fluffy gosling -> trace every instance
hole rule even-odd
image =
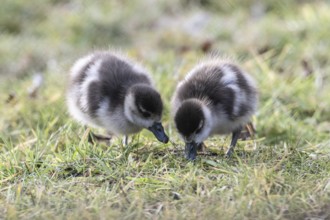
[[[243,126],[248,123],[252,115],[256,112],[258,100],[257,90],[254,80],[238,66],[232,62],[215,58],[204,62],[193,68],[187,75],[184,80],[179,83],[172,99],[172,112],[177,130],[185,142],[185,155],[188,160],[195,160],[198,151],[204,146],[203,142],[211,135],[232,133],[232,138],[230,146],[225,156],[231,156],[241,132]]]
[[[127,143],[127,135],[139,132],[144,128],[149,129],[160,142],[167,143],[169,139],[165,133],[161,121],[163,105],[160,95],[152,85],[152,81],[147,71],[141,66],[121,54],[105,51],[100,52],[96,52],[81,58],[74,64],[71,70],[67,95],[67,106],[72,117],[83,124],[94,127],[103,128],[111,135],[125,135],[126,145]]]

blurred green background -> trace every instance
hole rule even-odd
[[[253,53],[268,53],[272,62],[271,69],[279,73],[296,74],[305,70],[304,65],[312,66],[316,69],[328,66],[329,49],[329,4],[324,1],[283,0],[279,1],[271,0],[220,1],[214,0],[192,0],[154,1],[150,0],[130,1],[94,1],[56,0],[33,0],[28,2],[21,0],[5,0],[1,2],[0,15],[0,77],[22,77],[35,72],[66,72],[69,65],[81,55],[96,49],[120,48],[131,51],[149,62],[157,55],[170,51],[182,58],[180,53],[191,51],[214,51],[221,55],[227,55],[242,59],[250,58]]]
[[[0,218],[15,219],[96,219],[159,219],[310,219],[314,217],[329,218],[330,186],[330,84],[330,1],[284,0],[171,0],[123,0],[119,1],[37,0],[2,0],[0,4]],[[65,91],[69,69],[75,60],[87,53],[102,49],[120,49],[145,65],[152,75],[165,103],[164,126],[173,142],[166,145],[156,142],[149,133],[144,131],[134,137],[127,148],[122,147],[120,141],[116,139],[111,145],[92,145],[87,142],[85,128],[72,120],[67,113],[65,102]],[[223,159],[223,151],[228,145],[229,137],[213,137],[207,140],[207,153],[200,156],[196,163],[188,163],[182,156],[183,147],[169,116],[169,100],[178,81],[200,60],[209,54],[233,58],[256,79],[260,94],[260,104],[257,115],[252,119],[257,131],[254,140],[240,141],[236,150],[238,156],[230,160]]]

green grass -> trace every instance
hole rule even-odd
[[[330,219],[330,58],[330,4],[322,1],[267,1],[258,5],[252,1],[220,1],[178,1],[129,1],[105,1],[95,2],[62,0],[32,1],[15,0],[3,2],[0,11],[0,174],[0,219],[306,219]],[[67,73],[74,60],[84,54],[98,48],[121,48],[134,58],[143,62],[151,72],[165,103],[164,122],[165,128],[171,139],[171,143],[165,145],[160,143],[147,131],[131,137],[129,145],[125,148],[118,137],[110,146],[101,143],[93,145],[87,142],[85,128],[74,121],[68,115],[64,99]],[[183,144],[176,132],[169,113],[169,101],[177,82],[205,55],[201,46],[209,41],[212,47],[211,52],[233,57],[257,80],[260,94],[259,112],[253,119],[256,129],[256,135],[253,140],[240,141],[236,149],[236,155],[231,159],[226,159],[223,154],[230,141],[229,137],[214,136],[207,141],[207,152],[192,163],[183,159]],[[36,98],[30,98],[27,91],[36,72],[44,75],[44,83]],[[261,13],[251,13],[252,9],[260,7]],[[146,5],[150,10],[144,14]],[[14,98],[8,102],[11,93]]]

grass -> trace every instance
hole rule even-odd
[[[22,0],[2,2],[0,17],[1,40],[0,45],[0,219],[208,219],[330,219],[330,108],[329,79],[330,33],[327,27],[330,21],[330,4],[322,1],[266,1],[262,3],[255,1],[225,1],[221,4],[216,1],[161,1],[154,3],[147,1],[131,1],[125,5],[119,1],[92,2],[68,0],[35,0],[28,3]],[[146,131],[132,137],[127,147],[123,146],[120,139],[114,139],[111,145],[87,143],[87,131],[68,116],[64,98],[67,73],[73,61],[83,54],[98,48],[122,48],[132,57],[142,61],[151,72],[165,102],[164,124],[172,142],[166,145],[159,143]],[[253,119],[256,129],[256,136],[252,139],[240,141],[236,149],[236,155],[231,159],[224,159],[224,151],[230,142],[229,137],[213,137],[207,140],[207,152],[192,163],[183,159],[183,143],[179,139],[169,115],[169,101],[176,84],[205,53],[214,51],[219,54],[236,58],[241,65],[256,78],[260,92],[260,103],[258,113]],[[35,98],[29,97],[28,92],[33,76],[40,72],[45,80]],[[141,14],[146,6],[153,10]]]

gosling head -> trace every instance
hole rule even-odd
[[[168,136],[165,134],[164,129],[161,123],[161,119],[163,107],[163,103],[159,94],[156,90],[149,86],[144,84],[133,85],[129,90],[125,98],[124,108],[126,116],[130,122],[140,127],[145,128],[151,131],[160,142],[167,143],[169,140]]]
[[[210,111],[206,105],[198,101],[192,100],[188,100],[183,102],[181,106],[178,109],[174,117],[175,124],[178,131],[185,143],[185,157],[190,160],[194,160],[196,158],[198,145],[202,143],[210,134],[212,121]]]

